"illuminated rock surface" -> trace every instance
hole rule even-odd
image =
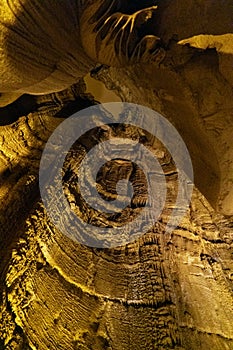
[[[156,34],[161,38],[166,54],[159,62],[118,69],[102,67],[91,74],[98,81],[94,88],[90,78],[86,76],[87,89],[83,81],[60,93],[35,97],[26,95],[14,103],[0,110],[0,124],[15,123],[0,127],[0,188],[1,286],[2,300],[0,330],[0,349],[126,350],[148,349],[163,350],[233,350],[232,248],[233,230],[233,149],[232,145],[233,133],[232,47],[233,26],[233,10],[231,1],[187,1],[175,0],[161,2],[158,7],[158,18],[156,24]],[[125,101],[145,105],[159,112],[172,122],[185,140],[193,161],[196,188],[189,209],[180,226],[169,235],[164,233],[166,223],[175,201],[177,172],[166,149],[147,134],[129,127],[124,130],[113,126],[104,128],[75,144],[68,156],[64,169],[64,190],[72,209],[84,218],[99,224],[120,223],[128,220],[138,213],[143,206],[145,193],[135,194],[134,207],[119,218],[101,218],[83,202],[77,189],[77,167],[86,152],[98,141],[106,140],[110,134],[131,137],[144,142],[154,153],[161,162],[169,189],[165,207],[159,221],[150,232],[124,247],[106,250],[84,247],[61,234],[48,219],[41,201],[38,184],[39,164],[43,148],[51,133],[62,120],[78,110],[94,104],[94,98],[100,102],[113,101]],[[116,198],[115,188],[118,174],[130,178],[135,186],[145,186],[144,176],[128,162],[120,160],[104,167],[100,183],[102,194],[109,199]],[[100,81],[104,82],[109,91],[100,94]],[[112,173],[110,177],[107,166],[112,166]]]

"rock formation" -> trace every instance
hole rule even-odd
[[[233,350],[232,248],[233,230],[233,99],[232,78],[233,48],[233,11],[231,1],[197,1],[165,0],[155,2],[158,7],[153,34],[160,38],[163,54],[157,61],[119,68],[99,65],[85,78],[63,91],[41,96],[24,95],[14,103],[0,109],[0,242],[1,296],[0,349],[15,350],[57,350],[134,350],[143,349],[168,350]],[[38,178],[41,155],[50,135],[63,120],[81,109],[103,102],[116,100],[131,102],[149,107],[160,113],[174,125],[187,145],[193,164],[195,186],[189,208],[178,227],[167,235],[165,228],[176,200],[178,170],[165,146],[145,131],[128,126],[114,125],[99,127],[77,141],[67,155],[63,171],[63,189],[70,206],[76,214],[98,226],[119,226],[135,217],[143,207],[147,193],[145,179],[140,169],[124,159],[107,162],[100,172],[98,181],[100,194],[107,200],[116,199],[116,182],[123,177],[131,180],[135,191],[131,207],[118,215],[99,215],[85,203],[78,189],[78,167],[84,156],[94,145],[111,137],[131,138],[142,143],[151,150],[160,163],[167,181],[167,197],[161,216],[149,232],[129,244],[110,249],[93,248],[82,245],[62,234],[49,219],[40,196]]]

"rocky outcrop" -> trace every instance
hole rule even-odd
[[[218,2],[190,1],[186,3],[177,0],[159,2],[156,33],[161,39],[166,55],[156,62],[118,69],[101,66],[91,72],[93,79],[97,79],[93,90],[93,80],[86,76],[87,88],[83,81],[59,93],[34,97],[28,95],[1,110],[0,143],[0,179],[1,295],[0,349],[43,349],[122,350],[129,349],[220,350],[233,349],[232,306],[232,242],[233,234],[232,169],[233,163],[232,138],[233,122],[232,113],[231,54],[229,47],[232,29],[232,14],[230,1]],[[113,226],[121,225],[135,217],[143,207],[146,195],[145,177],[139,169],[123,159],[107,162],[99,177],[99,191],[106,200],[116,199],[116,183],[120,177],[130,179],[135,189],[132,207],[118,215],[100,215],[87,205],[81,196],[77,185],[78,175],[77,168],[86,153],[97,143],[112,137],[124,137],[143,142],[159,161],[166,176],[167,197],[160,219],[149,232],[127,245],[109,249],[92,248],[82,245],[62,234],[49,219],[40,197],[38,182],[39,165],[43,149],[49,137],[62,120],[78,110],[99,102],[119,99],[147,106],[157,111],[170,120],[182,136],[189,150],[194,167],[195,185],[190,206],[178,227],[168,234],[165,228],[177,199],[177,170],[165,146],[143,130],[131,127],[122,128],[115,125],[98,128],[76,142],[68,153],[63,172],[63,189],[71,208],[76,214],[98,226],[105,225]]]

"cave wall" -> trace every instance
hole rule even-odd
[[[231,64],[232,64],[231,40],[233,12],[230,1],[176,1],[160,1],[155,31],[162,40],[161,55],[157,61],[128,67],[116,68],[103,67],[92,71],[92,84],[89,76],[64,91],[48,95],[36,96],[25,95],[13,104],[0,109],[0,216],[1,305],[0,349],[28,349],[135,350],[140,349],[207,350],[231,350],[233,346],[232,281],[233,195],[232,184],[233,164],[232,133],[233,129]],[[177,192],[177,171],[166,148],[146,133],[130,128],[124,130],[111,127],[105,128],[74,145],[68,156],[64,171],[65,181],[64,190],[71,207],[77,213],[100,224],[102,219],[83,202],[77,189],[77,167],[83,156],[96,142],[102,141],[111,136],[134,137],[137,141],[143,137],[145,143],[159,159],[168,182],[168,196],[160,219],[150,231],[132,243],[113,249],[100,249],[87,247],[71,240],[60,232],[49,219],[41,199],[38,184],[38,176],[41,154],[50,135],[63,120],[77,111],[94,104],[113,100],[132,102],[150,107],[165,116],[178,130],[188,147],[194,167],[195,185],[190,206],[180,225],[170,234],[165,234],[165,227],[174,204]],[[116,162],[113,166],[114,177],[110,178],[107,171],[103,172],[104,194],[107,198],[115,198],[115,179],[122,172],[136,184],[143,182],[140,174],[127,162]],[[135,199],[135,206],[120,219],[127,221],[130,216],[137,215],[143,197],[140,192]]]

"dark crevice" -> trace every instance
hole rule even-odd
[[[8,125],[13,123],[17,121],[20,117],[25,116],[36,111],[37,110],[37,106],[36,97],[32,95],[28,95],[24,94],[19,98],[17,100],[10,104],[5,107],[1,107],[0,110],[0,126]]]

